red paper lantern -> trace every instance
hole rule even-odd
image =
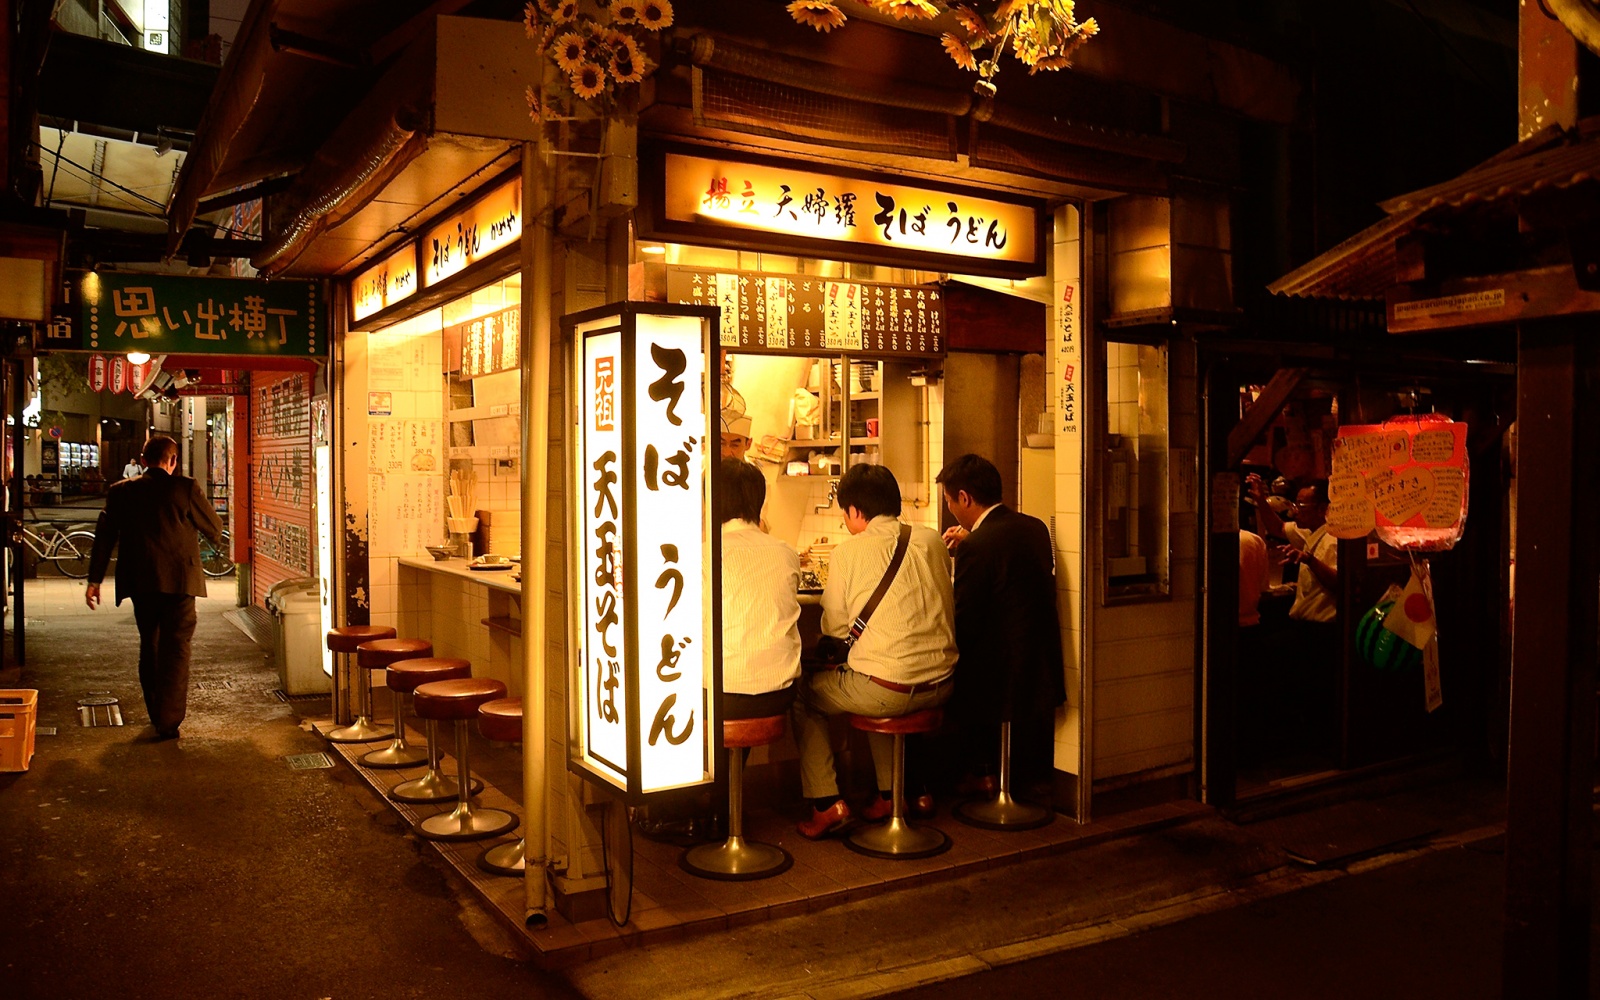
[[[88,368],[88,379],[91,390],[99,393],[105,389],[107,380],[107,360],[103,355],[95,354],[89,359]]]
[[[113,357],[110,361],[109,389],[114,394],[123,392],[127,384],[127,374],[128,364],[125,358],[119,355]]]

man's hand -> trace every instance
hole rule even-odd
[[[100,584],[96,583],[89,583],[86,587],[85,596],[86,604],[90,610],[95,610],[99,604],[100,598]]]
[[[958,525],[946,529],[942,536],[944,542],[949,550],[954,551],[969,534],[968,530]]]

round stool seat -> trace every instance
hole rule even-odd
[[[523,734],[522,722],[523,716],[522,698],[501,698],[480,704],[477,711],[480,732],[487,739],[500,742],[521,742]]]
[[[365,669],[383,669],[393,663],[408,659],[431,657],[433,650],[431,642],[420,639],[406,639],[390,638],[371,641],[360,644],[356,651],[358,666]]]
[[[939,708],[932,708],[899,716],[878,718],[859,715],[848,715],[848,722],[855,729],[867,732],[896,735],[933,732],[941,726],[943,719],[943,710]]]
[[[374,640],[393,639],[397,634],[396,629],[388,626],[368,626],[344,626],[333,629],[326,633],[326,645],[329,650],[340,653],[354,653],[360,644]]]
[[[505,697],[507,687],[500,681],[484,678],[464,678],[429,682],[413,690],[414,709],[419,718],[439,720],[464,720],[474,718],[481,704]]]
[[[437,657],[420,657],[390,663],[386,670],[386,687],[396,691],[412,691],[419,685],[436,681],[469,678],[471,674],[471,663],[466,659]]]
[[[785,731],[785,715],[739,719],[726,719],[723,723],[723,746],[745,748],[765,745],[775,742],[782,737]]]

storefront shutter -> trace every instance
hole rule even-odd
[[[310,423],[310,399],[312,378],[309,374],[260,372],[252,375],[251,400],[251,459],[250,476],[253,603],[260,605],[271,586],[284,580],[315,576]]]

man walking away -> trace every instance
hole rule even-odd
[[[186,713],[191,642],[196,624],[195,597],[207,596],[197,531],[220,546],[223,527],[201,486],[191,477],[176,475],[178,445],[172,438],[156,434],[147,441],[142,453],[143,475],[115,483],[108,492],[104,511],[100,514],[89,569],[86,602],[91,611],[98,607],[101,587],[114,548],[118,550],[116,602],[131,598],[140,639],[139,674],[149,718],[161,738],[176,738]]]

